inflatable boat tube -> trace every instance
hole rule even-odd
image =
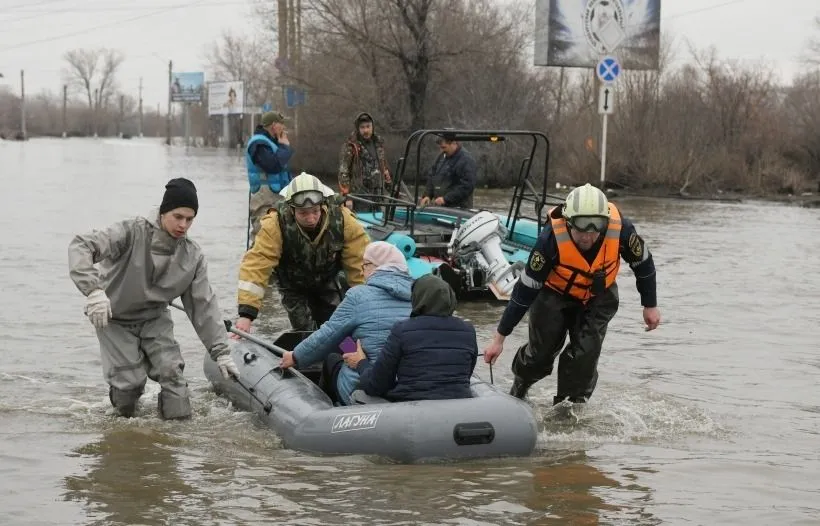
[[[355,391],[353,396],[357,403],[350,406],[334,406],[328,396],[317,386],[318,368],[300,371],[278,369],[279,358],[271,350],[243,339],[232,348],[232,355],[240,371],[240,380],[224,380],[215,362],[205,355],[204,372],[216,391],[231,400],[238,409],[254,412],[279,436],[287,448],[313,454],[378,456],[402,463],[420,463],[472,459],[530,456],[535,448],[537,437],[537,419],[530,405],[505,393],[474,376],[471,381],[472,398],[462,399],[403,402],[391,402]]]

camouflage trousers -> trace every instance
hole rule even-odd
[[[250,194],[249,201],[249,215],[251,226],[250,240],[252,245],[254,239],[260,228],[260,220],[283,199],[278,193],[274,193],[266,183],[257,192]]]
[[[568,397],[573,401],[588,400],[596,387],[598,377],[597,366],[608,325],[618,310],[619,300],[617,284],[613,284],[604,294],[589,301],[586,306],[573,299],[546,288],[541,291],[529,310],[529,341],[518,349],[512,365],[512,373],[526,385],[531,385],[552,373],[554,360],[559,355],[557,390],[553,403],[557,403]],[[564,347],[567,335],[570,342]]]
[[[299,331],[312,331],[317,329],[329,319],[341,301],[344,289],[342,284],[335,280],[331,280],[313,289],[306,289],[278,286],[282,304],[287,313],[292,329]]]

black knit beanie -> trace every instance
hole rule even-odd
[[[176,178],[169,181],[165,186],[166,190],[159,210],[160,215],[179,207],[187,207],[193,209],[196,215],[198,208],[198,200],[196,188],[190,180],[183,178]]]

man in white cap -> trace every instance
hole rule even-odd
[[[293,329],[307,331],[316,329],[329,318],[341,300],[343,286],[337,276],[344,270],[347,287],[364,283],[362,266],[364,250],[369,241],[364,229],[351,212],[332,198],[334,192],[314,176],[303,172],[298,176],[281,192],[284,199],[277,207],[262,219],[260,229],[251,248],[244,255],[239,272],[237,329],[249,331],[253,320],[258,316],[271,273],[275,272],[282,301]]]

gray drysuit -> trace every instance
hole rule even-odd
[[[111,302],[112,318],[107,326],[97,330],[104,376],[110,387],[111,404],[123,415],[132,415],[148,377],[160,383],[159,410],[162,418],[185,418],[191,413],[187,383],[183,375],[184,362],[173,332],[173,323],[167,305],[180,295],[186,312],[198,335],[213,359],[230,351],[221,311],[208,279],[206,261],[199,245],[186,237],[175,239],[159,227],[158,214],[155,222],[139,217],[119,222],[104,230],[76,236],[69,245],[70,278],[85,296],[97,289],[104,289]]]

